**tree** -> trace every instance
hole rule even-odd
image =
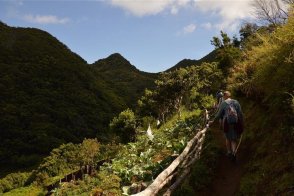
[[[239,31],[240,39],[240,46],[241,50],[245,50],[247,46],[248,47],[251,47],[251,45],[256,45],[250,42],[254,42],[252,41],[256,40],[256,34],[260,28],[257,24],[253,23],[244,23],[241,27]]]
[[[241,54],[241,52],[239,46],[241,44],[237,43],[236,37],[235,39],[234,37],[233,42],[227,34],[222,31],[221,32],[221,38],[215,37],[212,38],[211,43],[211,44],[215,46],[215,48],[217,51],[217,59],[219,63],[219,68],[222,69],[225,75],[228,75],[229,73],[230,68],[232,68],[237,60],[240,58]]]
[[[204,63],[199,66],[190,66],[185,68],[181,68],[173,71],[161,73],[161,74],[156,82],[156,88],[152,91],[146,90],[144,95],[139,101],[139,105],[141,109],[138,111],[143,111],[148,114],[148,109],[149,107],[150,114],[154,114],[156,118],[159,118],[163,123],[167,116],[177,112],[180,118],[181,114],[181,110],[180,109],[182,105],[189,105],[189,109],[193,100],[194,102],[196,98],[199,98],[198,101],[201,100],[200,95],[202,93],[206,95],[210,93],[212,88],[215,88],[217,86],[214,90],[218,89],[222,83],[221,80],[222,76],[221,72],[217,67],[217,63]]]
[[[118,135],[123,143],[126,143],[134,141],[136,132],[136,120],[135,115],[133,111],[129,109],[126,109],[120,113],[118,117],[114,117],[109,126],[112,131]]]
[[[78,159],[80,162],[80,166],[89,165],[95,166],[96,159],[99,155],[100,145],[97,139],[84,139],[82,143],[79,147]]]
[[[148,106],[150,110],[150,114],[152,113],[163,122],[164,122],[167,115],[172,113],[176,110],[181,117],[180,107],[182,103],[183,98],[188,91],[191,87],[191,81],[193,75],[188,68],[181,68],[173,71],[165,72],[161,73],[159,78],[155,81],[156,87],[154,91],[145,91],[145,95],[141,98],[139,102],[139,106],[142,107],[141,112],[144,107]]]
[[[290,5],[294,3],[294,1],[292,0],[254,0],[253,4],[252,5],[254,9],[254,14],[260,22],[267,25],[271,25],[276,26],[280,24],[284,24],[286,21],[288,17],[288,13],[287,9]]]
[[[240,40],[241,42],[245,41],[248,37],[252,36],[253,34],[257,32],[258,28],[258,25],[254,23],[246,23],[242,25],[239,31],[240,36]]]

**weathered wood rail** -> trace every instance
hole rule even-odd
[[[193,164],[199,159],[202,150],[205,137],[208,127],[207,123],[209,119],[208,113],[209,112],[205,111],[205,128],[198,131],[194,137],[188,142],[185,148],[181,154],[163,171],[159,174],[156,178],[146,189],[141,192],[133,195],[136,196],[154,196],[163,190],[164,187],[171,183],[173,179],[175,179],[173,183],[168,187],[163,195],[165,196],[169,196],[181,183],[189,173]]]

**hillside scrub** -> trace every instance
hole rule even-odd
[[[121,146],[114,148],[120,152],[112,158],[112,163],[105,165],[102,169],[92,176],[86,175],[83,180],[79,180],[73,183],[63,183],[62,187],[55,189],[55,194],[69,195],[74,194],[92,194],[97,193],[121,195],[122,186],[142,181],[149,181],[155,178],[173,159],[173,154],[179,154],[189,140],[195,133],[195,129],[202,127],[202,121],[199,115],[203,116],[199,110],[192,112],[184,110],[182,119],[178,119],[177,115],[170,119],[167,124],[163,125],[160,129],[152,128],[155,139],[151,142],[145,134],[137,135],[136,142]],[[85,140],[82,144],[76,145],[70,143],[53,150],[50,155],[44,161],[32,174],[25,174],[25,178],[13,177],[14,182],[6,181],[13,178],[8,176],[1,181],[6,188],[1,191],[9,195],[40,191],[39,193],[44,192],[42,187],[58,181],[65,175],[74,171],[82,164],[89,163],[88,158],[84,158],[87,153],[90,161],[92,156],[87,147],[100,144],[93,140]],[[98,161],[101,157],[108,157],[104,153],[110,153],[111,148],[101,146],[101,151],[94,150],[93,153]],[[82,153],[83,148],[88,150]],[[5,184],[10,183],[9,187]],[[18,179],[19,183],[14,181]]]
[[[198,110],[192,112],[183,109],[183,116],[179,120],[176,114],[164,125],[157,129],[153,127],[154,140],[150,141],[146,134],[143,126],[136,136],[136,141],[123,145],[119,145],[114,149],[118,150],[116,155],[112,156],[112,162],[106,164],[92,176],[86,175],[84,179],[75,182],[63,183],[63,186],[55,189],[55,193],[68,195],[75,194],[93,194],[95,193],[121,195],[123,186],[129,186],[133,183],[139,183],[143,181],[150,181],[156,177],[163,169],[169,165],[174,158],[173,154],[179,154],[183,149],[191,137],[195,134],[195,130],[201,128],[203,122],[201,117],[202,113]],[[78,167],[74,154],[81,151],[73,149],[79,148],[79,145],[67,144],[60,148],[52,151],[50,156],[45,159],[43,163],[36,172],[37,177],[35,182],[48,185],[56,181],[71,170]],[[102,156],[106,149],[95,154],[99,157]],[[70,145],[73,150],[67,150]],[[60,153],[56,154],[57,150]],[[59,151],[63,149],[63,152]]]
[[[120,136],[121,142],[126,144],[115,144],[112,146],[103,144],[94,139],[85,139],[82,143],[78,144],[68,143],[52,150],[49,156],[44,159],[37,169],[33,171],[28,180],[27,185],[47,186],[56,182],[64,176],[77,170],[84,165],[95,165],[99,160],[106,159],[112,159],[111,163],[107,163],[95,174],[73,183],[66,183],[61,187],[54,190],[60,193],[87,194],[102,192],[113,191],[120,195],[121,186],[126,186],[143,181],[150,181],[156,177],[184,148],[187,143],[197,131],[203,128],[203,122],[201,110],[213,104],[213,98],[211,94],[212,88],[218,88],[222,75],[216,63],[203,63],[202,66],[193,66],[187,69],[183,68],[166,74],[162,74],[158,81],[151,97],[155,102],[149,102],[151,108],[145,107],[147,114],[155,114],[155,116],[150,116],[138,115],[128,109],[120,113],[110,124],[111,130]],[[144,126],[148,120],[156,119],[161,115],[157,115],[151,111],[162,103],[160,101],[164,99],[167,104],[164,109],[169,111],[160,127],[152,127],[154,139],[147,138],[146,129]],[[176,99],[178,105],[173,105]],[[114,179],[111,184],[108,179]],[[150,125],[155,123],[149,120]],[[178,115],[180,109],[181,115]]]
[[[199,160],[193,165],[189,176],[188,177],[180,186],[175,192],[174,195],[179,196],[197,195],[202,191],[206,189],[210,186],[215,175],[216,167],[218,164],[218,159],[220,155],[220,150],[216,143],[216,138],[213,137],[211,130],[207,132],[205,139],[203,151],[201,152],[201,156]]]
[[[270,106],[275,111],[280,110],[280,108],[287,109],[291,108],[291,104],[293,103],[293,96],[292,98],[294,87],[293,79],[294,67],[293,65],[294,61],[294,55],[293,51],[294,39],[293,33],[294,25],[294,20],[293,11],[292,11],[287,23],[283,26],[279,26],[273,33],[261,34],[257,34],[256,38],[261,44],[253,47],[249,50],[245,50],[244,54],[244,58],[242,62],[238,63],[233,71],[231,79],[229,81],[229,85],[233,88],[238,89],[246,95],[253,97],[257,97],[262,100],[263,104]]]
[[[294,171],[293,163],[294,157],[293,135],[294,127],[292,122],[281,122],[280,119],[274,118],[275,115],[269,116],[266,108],[257,104],[253,101],[249,101],[241,98],[241,103],[247,107],[244,108],[246,115],[246,120],[245,129],[242,146],[246,146],[246,153],[248,153],[250,158],[249,162],[246,166],[246,170],[245,174],[241,180],[239,193],[242,195],[266,195],[287,193],[294,183],[294,175],[292,171]]]
[[[32,174],[30,173],[25,172],[21,173],[19,172],[17,173],[11,173],[6,176],[6,177],[1,179],[0,182],[0,194],[4,192],[7,192],[13,189],[25,186],[26,185],[30,175]]]
[[[292,8],[286,24],[278,27],[271,33],[256,34],[255,38],[261,43],[244,51],[244,61],[237,64],[232,71],[229,81],[230,87],[236,91],[239,96],[245,95],[247,97],[241,102],[247,112],[247,119],[244,145],[248,145],[248,149],[252,158],[247,166],[247,171],[241,182],[240,191],[241,195],[253,195],[284,194],[289,193],[294,183],[293,165],[294,159],[294,123],[293,101],[294,85],[293,81],[294,75],[294,55],[293,51],[294,45],[294,36],[293,32],[294,26],[294,13]]]

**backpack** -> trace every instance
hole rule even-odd
[[[236,108],[236,107],[233,100],[228,100],[230,101],[225,101],[228,105],[225,110],[224,120],[225,119],[226,119],[228,124],[237,124],[238,122],[238,114]]]

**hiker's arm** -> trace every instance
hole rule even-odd
[[[218,110],[216,114],[213,119],[213,121],[217,120],[223,117],[224,113],[224,111],[226,104],[225,102],[222,102],[220,105]]]
[[[222,118],[224,111],[224,110],[226,103],[224,102],[222,102],[221,105],[220,105],[218,110],[216,114],[212,120],[208,122],[210,123],[208,124],[212,124],[214,121],[219,119]]]

